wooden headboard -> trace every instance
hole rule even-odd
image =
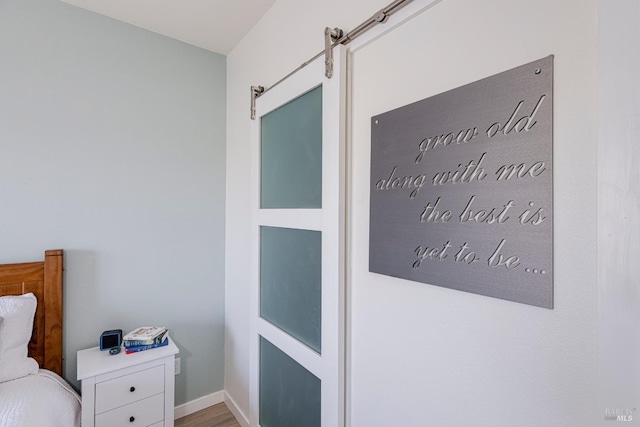
[[[63,250],[47,250],[44,257],[44,261],[13,264],[0,265],[0,296],[13,295],[20,295],[31,291],[37,298],[37,308],[34,320],[33,334],[29,346],[29,355],[37,361],[41,368],[48,369],[62,376],[62,307],[63,303],[62,292]]]

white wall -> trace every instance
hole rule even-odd
[[[549,426],[592,425],[602,418],[598,405],[597,377],[596,190],[596,2],[543,0],[532,4],[523,0],[444,0],[409,23],[356,52],[353,57],[353,112],[350,202],[350,292],[351,339],[350,420],[352,426],[497,425]],[[549,310],[368,273],[369,143],[369,120],[371,116],[525,63],[555,53],[554,108],[555,310]],[[388,1],[319,2],[310,0],[279,0],[266,16],[228,57],[227,195],[226,390],[241,410],[248,414],[249,278],[247,268],[249,205],[248,201],[250,133],[249,108],[249,85],[269,85],[322,49],[322,28],[335,25],[349,31]]]
[[[508,0],[445,0],[399,29],[353,54],[353,132],[352,299],[352,426],[428,425],[521,426],[544,426],[593,425],[596,415],[597,400],[596,349],[596,174],[595,165],[596,143],[595,105],[596,53],[596,2],[543,0],[535,3]],[[549,310],[368,273],[370,117],[543,57],[554,53],[554,310]]]
[[[623,415],[630,409],[635,425],[640,425],[640,414],[637,410],[640,399],[640,262],[640,148],[640,86],[637,79],[640,74],[640,51],[637,46],[640,39],[640,5],[636,0],[616,1],[599,0],[598,13],[598,252],[600,391],[600,415],[620,409]]]
[[[65,249],[64,376],[76,385],[76,350],[97,345],[100,332],[120,327],[126,331],[146,324],[166,325],[181,351],[182,372],[176,379],[176,403],[181,404],[224,388],[224,279],[225,79],[225,57],[53,0],[1,0],[0,5],[0,235],[0,263],[40,260],[45,249]]]

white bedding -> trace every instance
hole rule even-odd
[[[0,427],[81,427],[81,401],[78,395],[61,377],[50,371],[41,369],[36,373],[14,380],[0,383]]]

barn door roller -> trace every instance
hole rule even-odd
[[[330,79],[333,75],[333,44],[339,40],[343,35],[343,31],[338,28],[332,28],[326,27],[324,32],[325,44],[325,76]]]

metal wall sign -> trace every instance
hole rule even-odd
[[[370,271],[420,282],[553,309],[553,212],[552,181],[553,55],[533,62],[373,117],[371,123]]]

